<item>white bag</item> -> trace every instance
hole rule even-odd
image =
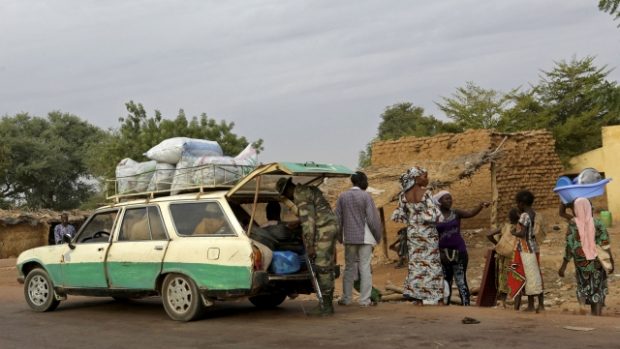
[[[367,223],[366,222],[364,229],[365,233],[364,234],[364,244],[368,244],[374,246],[378,245],[377,244],[377,242],[372,233]]]
[[[155,172],[156,166],[156,161],[149,161],[143,162],[136,164],[136,173],[134,181],[134,187],[133,189],[137,192],[143,192],[147,191],[150,182]]]
[[[217,142],[208,140],[187,138],[188,137],[174,137],[165,140],[148,150],[144,155],[150,159],[165,163],[176,165],[181,159],[184,152],[190,153],[197,157],[209,155],[212,156],[222,156],[223,154],[221,147]]]
[[[133,178],[136,173],[136,166],[137,162],[129,158],[124,158],[126,159],[121,160],[117,166],[115,172],[117,183],[116,191],[119,194],[130,192],[134,183]]]
[[[201,157],[196,160],[193,165],[196,170],[194,173],[194,183],[198,184],[211,185],[230,184],[237,181],[247,174],[249,167],[255,167],[257,163],[257,151],[250,145],[249,145],[234,158],[224,156],[220,157],[206,156]]]
[[[125,158],[119,162],[116,168],[117,192],[118,194],[122,194],[132,192],[141,192],[146,191],[153,175],[156,165],[156,161],[148,161],[139,163],[129,158]]]
[[[155,172],[150,182],[148,187],[148,191],[152,191],[169,190],[174,176],[175,169],[176,167],[174,165],[166,163],[157,163],[155,168]]]

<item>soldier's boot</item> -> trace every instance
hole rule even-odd
[[[307,314],[309,316],[329,316],[334,314],[333,301],[333,296],[323,296],[322,298],[323,302],[323,306],[320,304],[308,311]]]

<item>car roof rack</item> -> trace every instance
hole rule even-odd
[[[159,169],[106,180],[106,186],[105,191],[107,200],[117,203],[139,199],[147,199],[189,193],[202,193],[230,189],[248,174],[254,170],[255,166],[229,164],[206,164],[200,166],[175,169]]]

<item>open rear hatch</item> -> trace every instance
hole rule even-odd
[[[338,177],[347,177],[355,173],[343,165],[325,164],[319,164],[312,162],[301,163],[285,162],[278,162],[259,166],[230,189],[226,195],[229,198],[234,195],[254,195],[257,190],[257,184],[259,185],[258,190],[259,195],[276,196],[278,195],[275,185],[279,178],[284,177],[292,177],[295,183],[306,184],[313,184],[318,185],[322,183],[323,178]]]

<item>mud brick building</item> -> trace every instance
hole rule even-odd
[[[514,196],[519,190],[527,189],[533,192],[536,197],[534,208],[543,209],[558,207],[559,198],[552,190],[558,177],[562,174],[563,168],[555,150],[555,141],[550,133],[542,130],[513,133],[501,133],[488,130],[470,130],[459,134],[443,134],[432,137],[407,137],[391,141],[379,141],[372,145],[372,167],[366,170],[369,175],[370,185],[386,191],[376,200],[378,205],[384,206],[387,221],[396,204],[391,199],[397,190],[398,175],[413,164],[428,168],[431,182],[436,181],[437,188],[446,189],[452,192],[454,199],[454,208],[471,209],[482,201],[493,201],[492,209],[485,209],[478,216],[463,221],[463,228],[482,228],[504,222],[510,208],[514,206]],[[387,231],[393,231],[397,228],[388,221]]]

